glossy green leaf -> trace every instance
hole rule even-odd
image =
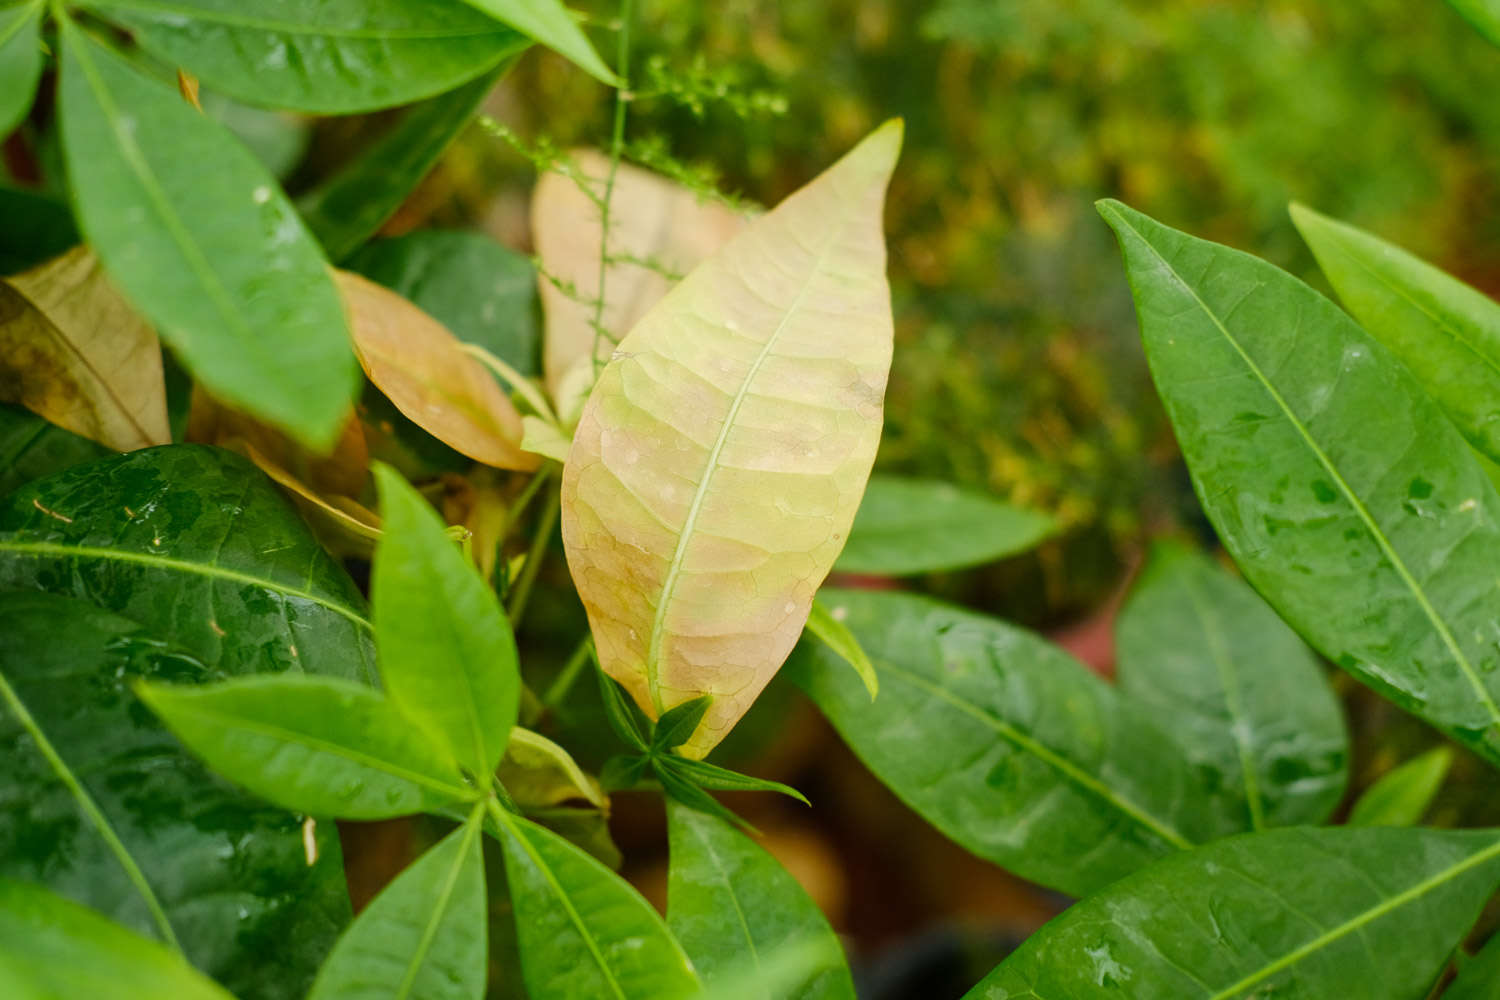
[[[1109,996],[1195,998],[1275,997],[1279,1000],[1323,1000],[1330,997],[1401,1000],[1424,997],[1436,975],[1500,881],[1500,841],[1493,832],[1386,829],[1288,829],[1244,835],[1166,859],[1077,904],[1037,933],[970,992],[965,1000]]]
[[[516,648],[509,622],[495,595],[449,537],[434,509],[388,465],[375,467],[384,531],[376,550],[371,588],[382,681],[393,702],[427,732],[428,736],[485,785],[503,755],[518,714],[520,682]]]
[[[853,668],[868,691],[872,700],[878,695],[878,677],[869,658],[854,636],[839,618],[835,617],[824,602],[815,598],[806,625],[806,631],[819,639]]]
[[[61,133],[73,199],[84,234],[112,276],[201,383],[219,399],[284,430],[316,449],[331,446],[345,422],[359,382],[342,307],[322,255],[273,178],[222,126],[191,107],[173,90],[140,74],[127,62],[65,18],[61,19]]]
[[[1346,824],[1351,826],[1410,826],[1420,823],[1440,788],[1452,762],[1452,751],[1448,746],[1438,746],[1404,763],[1385,774],[1363,793],[1352,808]]]
[[[303,817],[275,809],[213,775],[179,744],[132,692],[132,683],[145,680],[187,683],[211,680],[214,672],[135,623],[72,598],[23,590],[0,596],[0,794],[0,876],[40,882],[139,933],[179,944],[191,960],[245,999],[300,995],[350,913],[337,832],[331,822],[310,830],[317,860],[309,866]],[[277,962],[266,962],[255,941],[277,941]],[[0,962],[16,938],[0,930]],[[10,910],[0,904],[0,922]]]
[[[228,675],[296,670],[375,682],[374,652],[361,596],[342,569],[320,546],[298,514],[267,477],[243,458],[223,450],[193,445],[171,445],[104,459],[31,483],[0,500],[0,587],[44,589],[79,597],[122,614],[171,639],[216,670]]]
[[[237,679],[205,687],[143,686],[137,693],[183,743],[219,773],[268,800],[297,811],[348,819],[380,819],[430,810],[455,801],[474,799],[479,793],[462,781],[456,762],[432,745],[424,733],[387,697],[362,685],[333,678],[288,675]]]
[[[536,271],[529,259],[476,232],[422,230],[398,238],[376,240],[361,248],[347,263],[345,267],[397,292],[447,327],[459,340],[485,347],[525,376],[539,371],[536,320]]]
[[[1206,557],[1179,545],[1158,544],[1117,621],[1117,684],[1166,726],[1208,785],[1237,803],[1244,829],[1323,823],[1340,801],[1347,780],[1348,740],[1339,706],[1314,655],[1248,586],[1226,573]]]
[[[1464,17],[1483,35],[1495,44],[1500,46],[1500,0],[1449,0],[1450,5]]]
[[[297,199],[298,211],[331,260],[339,262],[359,248],[395,212],[466,124],[499,77],[515,62],[514,58],[503,60],[497,68],[464,85],[407,109],[397,123],[333,174]]]
[[[505,814],[502,829],[508,882],[516,919],[525,984],[532,1000],[569,1000],[576,997],[612,997],[621,1000],[670,1000],[694,996],[700,988],[691,964],[656,912],[631,886],[580,849],[530,821]]]
[[[609,724],[619,738],[634,749],[645,752],[648,748],[643,728],[638,719],[638,711],[628,700],[618,684],[601,671],[596,671],[602,701]]]
[[[88,5],[127,29],[144,49],[168,63],[185,67],[206,85],[249,103],[323,114],[349,114],[409,103],[448,91],[494,67],[503,58],[520,53],[530,42],[456,0],[369,0],[311,3],[306,0],[259,0],[249,9],[237,0],[174,0],[169,6],[141,0],[88,0]]]
[[[1168,853],[1240,828],[1240,820],[1204,789],[1182,751],[1136,706],[1056,647],[1019,628],[927,598],[892,592],[825,591],[824,600],[838,609],[875,664],[882,692],[873,703],[855,675],[825,646],[804,643],[787,667],[870,770],[910,807],[963,847],[1028,879],[1076,896],[1084,896]]]
[[[234,996],[190,967],[178,954],[107,919],[95,911],[31,884],[0,878],[0,983],[7,1000],[68,1000],[72,998],[170,997],[174,1000],[234,1000]]]
[[[0,404],[0,496],[30,481],[110,454],[103,446],[55,426],[25,409],[11,404]]]
[[[705,695],[677,705],[663,713],[653,726],[652,749],[659,753],[671,753],[686,741],[697,728],[703,717],[711,706],[712,698]]]
[[[749,225],[659,301],[620,343],[585,405],[565,467],[562,484],[562,530],[570,568],[589,618],[601,664],[652,717],[703,694],[714,695],[714,704],[682,754],[700,758],[719,742],[770,681],[802,632],[814,595],[843,545],[878,444],[893,337],[882,225],[885,189],[901,145],[902,125],[885,124],[819,178]]]
[[[514,28],[567,58],[600,81],[610,86],[625,85],[604,64],[569,11],[560,0],[464,0],[473,7]]]
[[[793,877],[766,851],[724,821],[671,801],[667,805],[670,858],[668,897],[668,924],[709,989],[734,981],[746,966],[772,960],[786,948],[814,943],[822,953],[822,961],[808,972],[807,978],[773,991],[758,982],[742,982],[744,1000],[832,1000],[855,997],[851,977],[838,940],[821,912]]]
[[[477,808],[472,818],[419,858],[375,897],[338,941],[308,996],[308,1000],[477,1000],[484,995],[487,972],[487,896],[480,834],[482,813]]]
[[[897,576],[964,568],[1010,556],[1028,550],[1056,531],[1056,521],[1044,514],[1019,508],[941,481],[878,475],[872,476],[835,569],[839,572]]]
[[[1354,227],[1294,204],[1290,214],[1343,304],[1361,325],[1392,352],[1441,406],[1473,446],[1492,459],[1500,459],[1500,303],[1395,246]]]
[[[1445,1000],[1500,1000],[1500,934],[1494,934],[1478,955],[1460,963],[1459,971],[1452,984],[1442,995]]]
[[[80,241],[69,209],[64,202],[44,194],[0,186],[0,217],[6,221],[0,228],[0,275],[8,275],[24,271],[60,254]]]
[[[44,63],[40,29],[44,5],[40,0],[31,1],[0,9],[0,139],[16,128],[30,110]]]
[[[1500,593],[1500,497],[1458,432],[1399,362],[1333,304],[1280,269],[1249,256],[1169,229],[1116,202],[1102,202],[1100,211],[1119,233],[1149,361],[1204,509],[1248,580],[1309,643],[1373,688],[1500,764],[1500,651],[1492,608]]]

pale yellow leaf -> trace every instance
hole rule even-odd
[[[81,246],[24,273],[0,281],[0,401],[19,404],[55,424],[115,450],[126,451],[170,442],[160,348],[155,332],[115,290],[92,253]]]
[[[609,167],[609,158],[594,150],[575,150],[570,154],[579,179],[548,172],[538,182],[532,201],[532,225],[535,247],[545,273],[572,289],[566,292],[545,275],[538,280],[545,315],[544,370],[549,395],[561,405],[564,376],[582,359],[590,359],[597,344],[599,359],[607,360],[617,341],[671,288],[675,281],[737,233],[746,221],[741,215],[655,173],[626,164],[618,165],[610,205],[610,263],[605,272],[605,304],[599,324],[614,337],[596,337],[593,302],[598,299],[602,226],[599,205],[578,187],[581,180],[597,196],[602,196]]]
[[[523,418],[524,433],[522,447],[526,451],[564,463],[572,441],[554,425],[537,417],[528,415]]]
[[[702,725],[680,752],[700,757],[722,739],[776,672],[801,633],[815,593],[844,544],[877,448],[892,347],[892,322],[882,226],[884,192],[901,143],[899,121],[880,128],[830,170],[749,227],[700,266],[645,315],[614,353],[583,411],[564,472],[562,527],[570,569],[587,611],[602,666],[653,716],[703,693],[715,697]]]
[[[566,750],[554,742],[533,731],[517,726],[512,729],[504,757],[497,770],[497,777],[516,803],[523,808],[555,806],[571,800],[584,800],[601,809],[606,809],[608,802],[597,781],[583,772]]]
[[[347,308],[357,356],[368,377],[408,419],[455,450],[482,463],[500,468],[527,470],[537,467],[539,458],[521,450],[522,427],[520,414],[495,380],[447,328],[400,295],[350,272],[336,271],[335,276]]]

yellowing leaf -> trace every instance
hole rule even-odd
[[[883,195],[900,147],[901,124],[894,121],[879,129],[823,175],[751,225],[664,297],[620,344],[583,410],[564,472],[562,528],[570,569],[588,613],[601,664],[653,716],[704,693],[715,698],[699,728],[679,752],[699,758],[723,738],[779,668],[803,628],[815,593],[843,545],[875,457],[892,346],[892,324],[882,228]]]
[[[569,754],[556,743],[533,731],[517,726],[512,729],[504,756],[497,770],[498,778],[517,804],[524,808],[556,806],[572,800],[584,800],[599,809],[607,809],[608,802],[597,781],[583,772]]]
[[[443,325],[398,294],[350,272],[338,271],[335,277],[348,311],[356,353],[367,376],[406,417],[452,448],[484,464],[507,469],[527,470],[537,467],[540,459],[521,450],[522,427],[520,414],[490,374]]]
[[[78,247],[36,268],[0,281],[0,401],[17,403],[57,425],[121,452],[170,442],[159,344],[153,330],[113,288],[92,252]]]
[[[610,262],[605,275],[605,306],[599,324],[618,340],[672,287],[676,276],[682,276],[735,235],[746,224],[742,215],[650,171],[621,163],[617,169],[610,205]],[[616,345],[609,337],[597,337],[593,320],[599,289],[601,218],[598,202],[578,186],[581,180],[596,198],[602,198],[609,169],[609,158],[593,150],[576,150],[570,155],[579,175],[577,179],[557,173],[544,174],[536,186],[532,204],[532,224],[535,246],[545,274],[538,281],[545,314],[544,366],[546,385],[561,414],[564,376],[581,360],[591,358],[597,343],[599,359],[607,360]],[[557,282],[571,287],[571,293],[559,288]]]

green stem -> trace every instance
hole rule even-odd
[[[546,551],[547,544],[556,525],[560,508],[560,491],[551,492],[539,520],[537,530],[527,554],[521,573],[511,594],[508,609],[508,614],[513,628],[518,626],[523,616],[530,593]]]
[[[606,280],[610,260],[609,243],[611,224],[610,206],[618,167],[623,151],[627,104],[631,98],[629,91],[630,30],[633,17],[633,0],[621,0],[616,73],[621,82],[621,88],[617,89],[610,149],[610,159],[601,208],[601,233],[597,291],[592,321],[594,335],[592,360],[596,379],[602,366],[599,353],[604,331],[602,323],[605,302]]]
[[[542,712],[555,709],[567,695],[579,676],[590,661],[590,655],[592,651],[592,636],[586,636],[575,650],[543,697],[540,706]]]

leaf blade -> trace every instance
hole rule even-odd
[[[806,631],[815,636],[843,659],[859,676],[873,701],[878,695],[879,680],[874,666],[854,635],[823,601],[815,598],[806,625]]]
[[[8,135],[24,120],[32,104],[44,64],[40,29],[44,6],[40,1],[18,5],[0,12],[0,137]]]
[[[606,67],[589,41],[560,0],[465,0],[469,5],[514,28],[563,56],[607,86],[623,87],[625,83]]]
[[[1346,822],[1350,826],[1409,826],[1419,824],[1440,788],[1452,762],[1452,750],[1446,746],[1438,746],[1408,761],[1386,773],[1363,793],[1355,803]]]

